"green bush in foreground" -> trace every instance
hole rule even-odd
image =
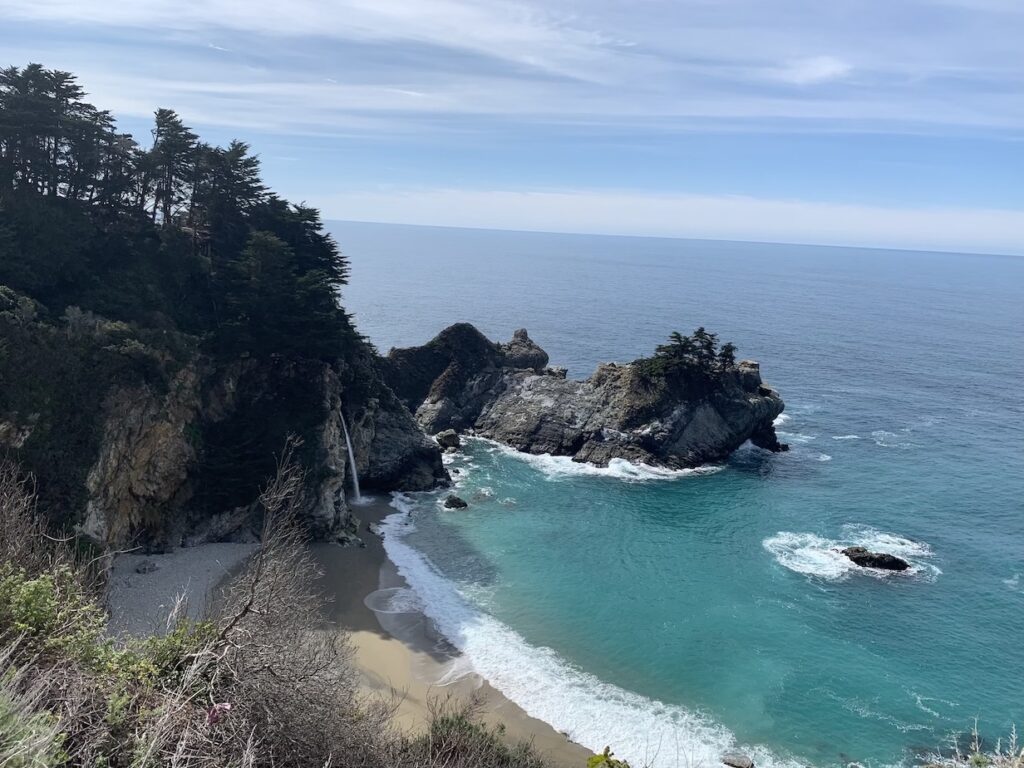
[[[0,766],[7,768],[56,768],[65,764],[66,756],[62,748],[63,738],[59,728],[58,718],[45,711],[38,711],[38,704],[33,695],[19,690],[22,681],[17,673],[7,665],[5,658],[0,654]]]

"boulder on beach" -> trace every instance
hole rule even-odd
[[[459,497],[454,495],[449,495],[444,502],[444,507],[448,509],[463,509],[469,506],[467,502]]]
[[[754,768],[754,763],[751,758],[741,753],[734,752],[722,755],[721,760],[723,764],[732,768]]]
[[[446,429],[435,435],[435,439],[440,447],[444,449],[459,449],[461,445],[460,437],[454,429]]]
[[[860,546],[844,548],[841,552],[856,565],[861,567],[895,571],[905,571],[911,566],[908,562],[896,556],[886,553],[877,553]]]

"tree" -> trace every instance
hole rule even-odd
[[[180,205],[186,198],[186,186],[192,178],[197,136],[184,125],[177,113],[168,109],[158,109],[155,115],[155,126],[152,132],[154,145],[150,151],[149,169],[152,176],[152,193],[153,199],[152,220],[156,222],[159,210],[164,228],[171,225]]]
[[[736,361],[735,357],[736,347],[732,342],[725,342],[719,351],[718,355],[718,359],[720,370],[724,371],[734,366]]]
[[[244,351],[257,356],[279,353],[290,353],[308,357],[334,358],[340,356],[351,333],[347,318],[338,306],[327,276],[316,270],[304,271],[298,268],[294,251],[283,241],[272,233],[257,231],[252,234],[245,249],[225,266],[223,290],[225,321],[223,325],[222,351],[234,353]]]

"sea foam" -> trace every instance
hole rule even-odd
[[[620,458],[611,459],[605,468],[588,463],[574,461],[571,457],[546,454],[536,455],[522,452],[483,438],[470,438],[468,439],[486,443],[491,451],[500,453],[526,463],[544,475],[546,480],[557,481],[569,478],[586,476],[611,478],[627,482],[648,482],[674,480],[682,478],[712,474],[721,471],[723,467],[710,465],[684,469],[672,469],[631,462]]]
[[[395,494],[392,504],[398,511],[382,523],[386,553],[423,604],[423,612],[443,636],[465,655],[473,670],[532,716],[546,722],[596,753],[609,744],[617,755],[635,765],[648,765],[654,768],[676,768],[680,765],[718,765],[722,753],[737,748],[736,740],[729,730],[704,716],[679,707],[652,700],[603,681],[568,662],[550,648],[532,646],[510,628],[474,606],[457,586],[440,574],[427,557],[403,540],[412,528],[404,523],[415,502],[409,494]],[[761,747],[742,747],[759,765],[769,768],[793,768],[801,764],[780,758]]]
[[[941,569],[926,560],[934,555],[926,544],[864,526],[847,525],[843,527],[841,539],[830,539],[811,533],[782,531],[764,540],[762,545],[783,566],[792,571],[805,575],[832,581],[842,580],[853,574],[862,574],[878,578],[916,576],[931,580],[941,574]],[[849,546],[863,546],[870,550],[893,554],[909,562],[912,568],[904,572],[895,572],[857,566],[840,551]]]

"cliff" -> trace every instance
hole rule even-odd
[[[494,344],[470,324],[456,324],[422,347],[392,350],[382,366],[384,376],[429,433],[446,429],[469,430],[528,453],[572,456],[575,460],[605,465],[613,458],[669,467],[691,467],[725,458],[747,440],[772,451],[786,450],[777,440],[773,422],[785,405],[777,392],[762,382],[758,363],[750,361],[726,364],[712,374],[684,368],[653,372],[640,363],[600,365],[591,377],[583,381],[567,379],[564,369],[547,369],[548,355],[521,329],[508,344]]]
[[[318,540],[349,540],[357,525],[347,503],[353,476],[345,443],[343,419],[347,419],[362,487],[369,490],[424,490],[446,479],[439,451],[379,376],[375,354],[364,345],[332,362],[282,356],[221,358],[202,353],[195,341],[182,334],[142,331],[86,313],[53,319],[34,301],[4,288],[0,302],[0,448],[36,476],[42,508],[56,523],[74,527],[101,545],[114,548],[141,545],[155,550],[202,542],[251,538],[260,518],[255,500],[291,434],[301,439],[296,457],[306,470],[306,485],[300,507],[307,527]]]

